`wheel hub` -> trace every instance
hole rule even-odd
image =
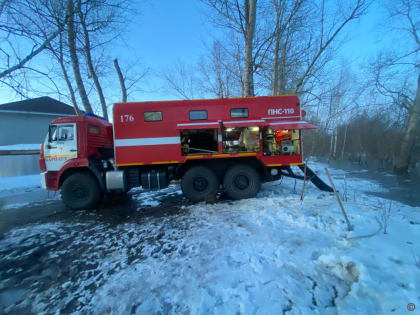
[[[234,182],[235,186],[239,189],[242,190],[246,189],[249,185],[249,178],[248,180],[247,176],[241,175],[239,175],[235,177]]]
[[[196,191],[200,192],[204,191],[208,186],[208,183],[206,179],[202,177],[198,177],[194,180],[193,185],[193,186]]]
[[[85,190],[81,187],[76,187],[73,189],[73,193],[76,198],[81,199],[85,197],[86,195],[86,194]]]

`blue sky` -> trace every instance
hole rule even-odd
[[[205,52],[203,42],[210,40],[209,31],[215,31],[204,15],[207,8],[200,1],[188,0],[175,1],[171,0],[160,0],[156,1],[141,1],[138,6],[139,15],[135,17],[133,23],[128,23],[127,32],[122,40],[127,47],[120,45],[111,54],[119,59],[124,66],[124,60],[139,60],[142,66],[153,70],[143,83],[146,91],[134,93],[129,100],[150,100],[173,99],[174,97],[158,89],[163,84],[155,73],[161,72],[175,62],[181,60],[188,64],[194,65]],[[351,26],[346,31],[352,31],[348,41],[341,50],[341,58],[347,62],[352,62],[353,67],[358,67],[376,54],[380,46],[385,44],[378,39],[378,34],[375,30],[381,21],[380,8],[375,4],[370,9],[367,15],[363,17],[358,21],[353,21]],[[0,103],[17,100],[11,93],[4,89],[0,89]],[[117,96],[120,91],[116,91]]]

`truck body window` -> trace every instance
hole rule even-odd
[[[144,112],[144,121],[162,121],[162,112],[158,111],[155,111],[151,112]]]
[[[248,118],[248,108],[232,108],[230,111],[230,117],[233,118]]]
[[[189,119],[192,120],[207,120],[208,118],[207,110],[191,110],[189,113]]]

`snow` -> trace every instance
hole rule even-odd
[[[44,203],[53,200],[58,200],[60,196],[58,193],[45,190],[41,188],[41,183],[40,174],[10,177],[0,178],[0,210],[11,210],[39,203]],[[30,210],[30,206],[26,209]]]
[[[21,305],[30,307],[34,313],[56,313],[70,305],[76,305],[74,311],[79,313],[144,314],[150,313],[181,314],[391,314],[405,314],[408,302],[420,305],[420,266],[416,265],[420,256],[420,207],[413,207],[371,195],[370,192],[382,192],[386,190],[379,183],[346,175],[345,171],[329,169],[354,229],[347,231],[345,222],[334,195],[320,191],[310,183],[305,187],[304,201],[300,200],[302,183],[288,178],[264,184],[257,198],[235,201],[224,200],[214,204],[179,202],[180,211],[175,214],[157,217],[149,216],[139,220],[110,224],[93,215],[91,221],[50,223],[20,228],[9,232],[0,241],[0,249],[24,242],[28,251],[21,255],[30,255],[33,246],[48,247],[48,258],[58,260],[64,274],[70,270],[71,277],[59,285],[52,286],[42,291],[34,291]],[[137,205],[137,212],[142,212],[145,207],[158,209],[166,198],[175,198],[181,193],[178,185],[171,185],[163,191],[147,192],[140,189],[130,192]],[[391,215],[387,222],[387,235],[382,228],[378,233],[381,214],[391,206]],[[311,167],[326,181],[325,164],[312,163]],[[67,253],[73,258],[71,262],[61,263]],[[65,244],[65,247],[51,247],[55,242]],[[75,261],[72,252],[82,252]],[[88,263],[92,269],[81,270]],[[5,254],[4,260],[13,259]]]
[[[0,146],[0,150],[40,150],[41,144],[16,144],[14,145]]]
[[[136,188],[132,189],[131,193],[138,192],[140,194],[133,194],[132,198],[138,201],[139,206],[139,209],[145,206],[148,207],[156,207],[161,205],[163,199],[174,196],[183,194],[182,193],[177,185],[172,184],[165,188],[160,190],[154,191],[144,191],[140,188]]]
[[[2,192],[2,191],[6,190],[17,189],[21,189],[33,187],[39,187],[41,184],[40,174],[33,174],[35,175],[20,176],[10,177],[0,178],[0,196]]]

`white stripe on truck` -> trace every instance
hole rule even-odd
[[[180,144],[180,137],[158,137],[154,138],[145,138],[123,139],[116,139],[115,142],[115,147],[119,147],[140,146],[162,145],[173,144]]]

